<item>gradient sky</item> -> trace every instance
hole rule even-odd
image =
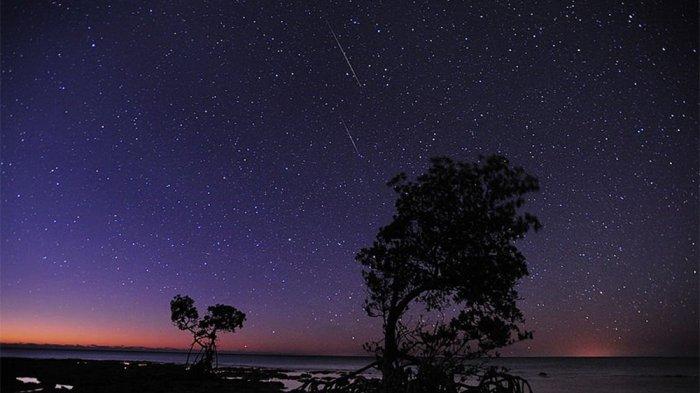
[[[421,174],[434,154],[473,161],[479,154],[502,153],[540,178],[542,188],[529,205],[545,227],[521,243],[532,273],[520,284],[521,305],[535,338],[504,353],[520,355],[696,355],[698,351],[698,2],[566,2],[492,1],[440,3],[306,2],[279,4],[255,1],[164,4],[2,1],[0,341],[16,342],[187,347],[189,337],[170,325],[168,302],[176,293],[190,294],[201,307],[220,302],[234,305],[249,314],[243,331],[223,337],[221,347],[235,351],[360,354],[362,343],[379,335],[380,321],[367,317],[362,309],[364,289],[355,255],[392,216],[394,196],[384,183],[398,171]]]

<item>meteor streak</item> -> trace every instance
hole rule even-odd
[[[362,85],[358,78],[356,73],[348,58],[339,41],[333,29],[330,24],[326,21],[327,24],[337,44],[337,45],[341,52],[344,58],[352,73],[353,77],[357,83],[360,88],[362,88]]]
[[[356,153],[359,157],[363,157],[361,153],[360,153],[354,140],[345,122],[341,118],[341,123],[342,123],[344,127],[351,142]]]

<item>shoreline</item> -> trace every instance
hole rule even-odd
[[[285,392],[300,386],[309,378],[332,379],[341,374],[334,370],[321,370],[305,372],[265,367],[225,366],[217,368],[213,378],[196,377],[188,374],[183,364],[140,361],[66,359],[41,359],[17,357],[0,357],[0,392],[52,392],[56,391],[91,392],[119,392],[130,391],[153,392],[214,392],[270,393]]]
[[[310,369],[294,363],[260,363],[252,365],[233,365],[221,364],[216,373],[219,378],[213,379],[196,378],[187,374],[184,365],[169,361],[97,359],[81,359],[78,352],[71,358],[54,359],[19,356],[0,356],[1,392],[67,392],[66,388],[58,389],[57,385],[72,386],[71,392],[121,392],[125,391],[144,392],[213,392],[272,393],[288,391],[298,387],[308,380],[332,380],[346,373],[349,369],[336,368],[339,363],[318,362]],[[616,359],[607,358],[531,359],[512,359],[505,366],[512,367],[513,374],[524,377],[537,393],[593,393],[614,391],[625,393],[674,393],[697,392],[699,387],[698,358],[648,358]],[[22,377],[31,379],[26,382],[18,381]],[[369,378],[376,376],[369,373],[362,375]],[[39,384],[33,382],[35,378]]]

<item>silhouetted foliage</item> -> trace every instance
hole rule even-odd
[[[519,167],[512,167],[502,156],[491,156],[474,163],[456,162],[448,158],[434,158],[428,172],[411,181],[402,172],[388,183],[397,194],[396,211],[391,222],[380,229],[373,244],[359,251],[355,259],[364,266],[363,276],[369,291],[365,307],[369,316],[383,318],[384,340],[366,344],[367,348],[375,353],[383,376],[383,391],[444,392],[459,391],[460,383],[454,380],[455,375],[467,376],[479,373],[479,363],[467,360],[490,356],[496,349],[530,337],[531,333],[522,329],[523,316],[516,304],[518,296],[514,285],[528,273],[524,257],[515,245],[530,229],[539,230],[540,224],[535,216],[521,212],[526,194],[538,190],[538,180]],[[409,323],[407,312],[412,307],[425,314],[416,316],[416,323]]]
[[[193,340],[187,360],[188,365],[190,355],[195,345],[199,346],[199,350],[193,361],[192,370],[207,373],[211,371],[217,355],[216,342],[219,332],[234,332],[237,328],[241,328],[246,317],[244,313],[232,306],[221,304],[208,307],[206,315],[201,319],[192,299],[188,296],[177,295],[170,301],[171,315],[171,320],[179,329],[189,331],[193,336]]]

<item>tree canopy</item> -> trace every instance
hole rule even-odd
[[[413,181],[401,172],[388,183],[396,193],[395,213],[390,223],[380,229],[372,245],[360,250],[355,259],[364,266],[363,275],[368,291],[365,309],[370,316],[383,318],[384,340],[367,345],[377,355],[387,389],[405,382],[408,374],[415,372],[414,380],[429,379],[432,391],[440,391],[440,384],[435,385],[436,380],[444,379],[444,385],[449,387],[455,374],[467,374],[465,359],[486,356],[493,350],[531,336],[522,328],[523,316],[516,304],[518,295],[514,285],[528,273],[525,258],[515,244],[531,229],[537,230],[541,226],[536,216],[523,211],[527,194],[538,190],[538,180],[519,167],[512,167],[503,156],[490,156],[473,163],[457,162],[445,157],[434,158],[428,171]],[[433,319],[419,317],[417,323],[409,325],[404,319],[408,309],[417,305]]]
[[[198,311],[194,305],[194,300],[188,296],[177,295],[170,301],[171,315],[171,320],[178,329],[188,331],[193,334],[193,341],[190,348],[190,353],[196,344],[200,349],[193,362],[196,369],[206,372],[211,370],[217,354],[216,343],[219,332],[233,332],[237,329],[241,328],[246,317],[244,313],[232,306],[220,304],[208,307],[206,315],[200,319]]]

